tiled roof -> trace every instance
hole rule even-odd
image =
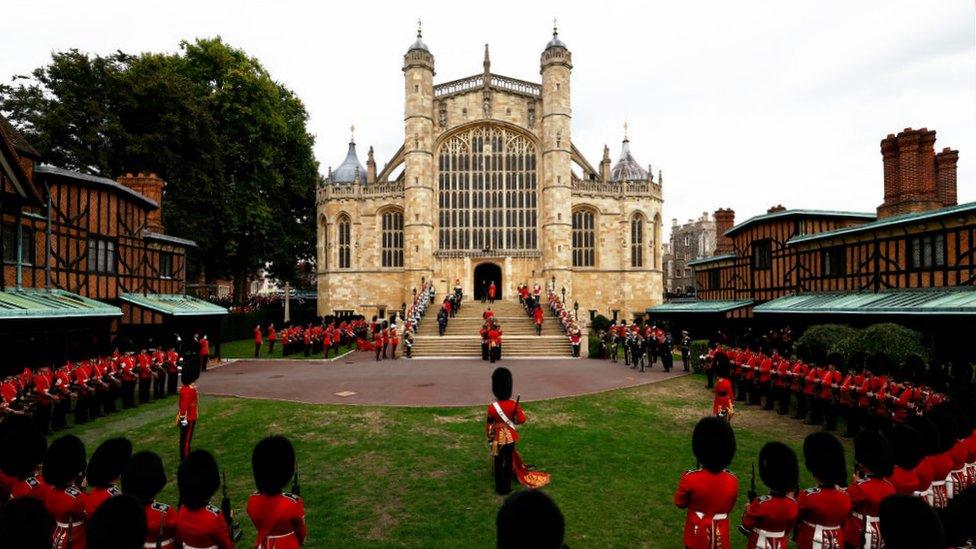
[[[49,165],[40,165],[35,168],[35,174],[47,174],[105,186],[112,190],[131,197],[153,209],[158,208],[158,204],[153,200],[138,192],[109,178],[77,172]]]
[[[719,261],[735,259],[736,258],[735,254],[724,254],[720,255],[700,258],[696,259],[686,262],[686,266],[693,266],[706,264]]]
[[[752,305],[754,301],[748,300],[700,300],[696,301],[679,301],[663,303],[663,304],[647,308],[646,312],[651,314],[658,313],[722,313]]]
[[[969,287],[955,288],[896,290],[874,293],[867,292],[855,293],[804,294],[781,297],[756,306],[753,311],[758,314],[766,313],[785,314],[887,314],[910,315],[947,314],[976,314],[976,290]]]
[[[121,310],[117,307],[58,289],[45,289],[26,288],[8,290],[0,292],[0,320],[27,319],[72,318],[79,317],[115,317],[123,315]]]
[[[190,247],[197,247],[197,243],[193,240],[185,239],[169,235],[144,230],[142,234],[143,238],[149,240],[154,240],[174,244]]]
[[[917,213],[906,214],[888,217],[871,222],[856,226],[813,234],[797,236],[789,240],[788,244],[794,244],[876,230],[906,224],[916,223],[930,219],[976,211],[976,202],[970,202],[949,207]]]
[[[876,219],[875,213],[821,210],[788,209],[786,210],[781,210],[752,217],[743,222],[736,225],[725,232],[725,236],[731,236],[747,227],[760,222],[785,217],[815,217],[838,218],[861,219],[866,221],[872,221]]]
[[[123,301],[168,315],[178,316],[227,315],[227,309],[211,303],[188,295],[178,294],[156,294],[124,293],[120,296]]]
[[[4,133],[11,143],[19,152],[40,159],[40,155],[16,128],[4,116],[0,115],[0,132]]]

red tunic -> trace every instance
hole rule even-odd
[[[544,314],[541,307],[537,307],[533,313],[533,316],[535,324],[540,325],[543,323],[544,318]]]
[[[795,538],[798,549],[813,549],[815,541],[823,549],[842,549],[843,542],[842,527],[850,512],[852,504],[849,496],[844,488],[834,487],[816,487],[802,491],[798,498],[798,506],[799,510]]]
[[[42,475],[32,475],[21,481],[17,479],[12,485],[10,491],[11,498],[15,499],[23,497],[29,497],[37,499],[41,501],[46,501],[47,496],[51,491],[51,486],[44,481]]]
[[[688,510],[684,530],[684,546],[690,549],[710,549],[714,547],[730,547],[728,514],[734,506],[738,493],[738,480],[729,470],[715,473],[702,469],[686,471],[682,476],[674,496],[675,506]]]
[[[750,530],[747,549],[786,549],[788,545],[789,535],[798,516],[798,502],[791,497],[762,496],[747,505],[742,520],[742,525]]]
[[[88,496],[86,506],[86,512],[89,517],[93,515],[100,505],[110,498],[122,494],[121,490],[116,485],[112,484],[107,487],[101,488],[94,488]]]
[[[179,395],[179,416],[189,421],[196,421],[198,416],[198,396],[197,389],[191,385],[185,385],[180,388]]]
[[[257,546],[263,549],[296,549],[300,547],[307,535],[304,506],[301,497],[288,493],[269,495],[258,492],[249,497],[246,510],[257,531]]]
[[[268,341],[273,342],[277,340],[277,333],[274,327],[272,326],[268,328]]]
[[[496,287],[494,284],[490,284],[488,288],[488,294],[489,298],[494,298],[496,294]]]
[[[877,549],[882,547],[878,518],[881,501],[891,495],[895,494],[895,487],[887,480],[876,478],[856,480],[848,489],[851,500],[852,508],[851,515],[844,525],[844,539],[846,543],[867,549]]]
[[[155,501],[145,507],[147,522],[147,535],[144,547],[155,547],[157,540],[162,539],[161,548],[171,548],[182,547],[176,543],[177,539],[176,537],[178,520],[178,514],[176,509],[166,504]]]
[[[231,539],[229,528],[220,509],[211,505],[207,505],[201,508],[192,510],[181,506],[177,512],[177,535],[187,547],[198,548],[216,547],[220,549],[233,549],[234,545]]]
[[[56,527],[53,534],[52,541],[52,549],[67,549],[70,545],[70,549],[85,549],[86,545],[85,527],[87,500],[87,495],[72,484],[62,488],[53,488],[45,499],[45,506],[56,522]]]
[[[486,436],[493,425],[498,429],[503,429],[509,432],[511,440],[516,442],[520,439],[517,430],[512,429],[502,420],[493,403],[488,406],[486,428]],[[526,421],[526,417],[520,403],[517,409],[515,401],[508,399],[497,402],[502,411],[509,420],[516,425],[520,425]]]
[[[725,378],[719,377],[714,386],[713,415],[718,415],[721,410],[730,408],[732,406],[733,392],[733,387],[731,381]]]
[[[924,490],[920,485],[920,481],[919,477],[914,469],[910,470],[906,470],[899,466],[895,466],[892,475],[886,479],[895,487],[896,494],[905,495],[913,495]]]
[[[261,344],[263,343],[263,339],[262,334],[260,327],[256,327],[254,330],[254,340],[255,344]]]

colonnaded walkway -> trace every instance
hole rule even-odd
[[[484,405],[492,399],[490,377],[493,367],[503,365],[512,370],[514,377],[514,395],[521,395],[523,402],[580,395],[648,384],[682,375],[680,361],[672,372],[665,374],[659,364],[643,373],[617,363],[585,359],[517,359],[503,360],[493,365],[477,359],[403,359],[375,362],[372,353],[354,352],[334,361],[302,360],[240,360],[228,363],[205,373],[197,383],[202,394],[252,398],[273,399],[312,403],[409,406],[463,406]]]

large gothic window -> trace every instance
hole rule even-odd
[[[382,240],[382,267],[403,267],[403,213],[398,210],[392,210],[383,213],[382,218],[381,238]]]
[[[537,250],[537,175],[535,146],[529,139],[518,133],[494,126],[479,126],[450,137],[440,148],[438,154],[438,249],[468,251]]]
[[[574,267],[591,267],[595,265],[595,216],[593,212],[589,210],[575,210],[572,215],[572,263]]]
[[[637,268],[644,266],[644,231],[645,223],[643,215],[637,213],[631,220],[631,267]]]
[[[339,217],[337,225],[338,249],[338,265],[340,269],[347,269],[351,267],[351,223],[348,216],[343,215]]]

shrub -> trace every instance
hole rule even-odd
[[[811,325],[796,342],[796,353],[802,360],[809,361],[816,357],[822,359],[835,350],[835,346],[841,341],[856,335],[859,331],[846,325],[835,324]]]
[[[601,342],[599,336],[595,332],[591,331],[588,336],[588,358],[605,358],[602,354],[601,346]]]
[[[699,339],[697,340],[692,340],[690,344],[690,357],[692,369],[696,373],[702,372],[702,368],[703,366],[701,356],[705,355],[708,351],[708,340]]]
[[[609,329],[610,324],[610,320],[606,317],[602,315],[596,315],[591,323],[590,330],[591,333],[597,333],[601,331],[605,331]]]
[[[894,323],[882,323],[872,325],[860,331],[854,336],[848,337],[838,342],[830,351],[841,353],[848,364],[857,364],[869,357],[879,354],[887,355],[894,363],[899,365],[903,364],[909,355],[914,354],[924,358],[928,357],[929,353],[922,343],[922,335],[916,331]]]

